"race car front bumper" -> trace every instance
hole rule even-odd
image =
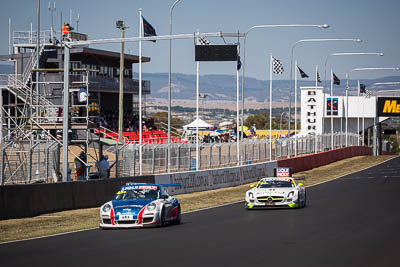
[[[99,227],[102,228],[135,228],[150,227],[154,227],[159,225],[160,223],[160,219],[154,214],[145,214],[141,219],[133,220],[115,220],[114,218],[110,218],[110,216],[104,215],[101,216]]]
[[[295,201],[291,201],[271,202],[259,202],[256,200],[254,200],[246,201],[245,204],[246,209],[268,208],[295,208],[299,207],[299,203],[298,203],[297,199]]]

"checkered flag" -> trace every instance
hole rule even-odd
[[[210,45],[211,43],[206,39],[202,37],[199,37],[198,42],[202,45]]]
[[[273,59],[273,73],[276,74],[282,74],[284,73],[284,69],[282,64],[279,60],[274,57],[272,57]]]
[[[364,97],[369,98],[372,94],[372,92],[370,90],[366,89],[365,88]]]

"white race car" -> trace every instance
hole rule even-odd
[[[178,199],[170,196],[164,187],[173,186],[180,186],[177,184],[168,184],[164,185],[154,184],[144,184],[128,183],[119,190],[115,195],[112,200],[106,203],[100,207],[100,228],[128,228],[152,226],[163,226],[168,223],[174,223],[179,224],[181,221],[181,208]]]
[[[294,178],[288,177],[271,177],[262,179],[255,185],[251,185],[251,189],[246,192],[245,201],[245,205],[246,209],[263,208],[285,208],[283,207],[295,208],[306,207],[306,192],[304,187],[302,183],[297,183]]]

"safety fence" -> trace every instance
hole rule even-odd
[[[330,134],[315,136],[294,137],[283,139],[264,140],[254,139],[247,139],[239,143],[239,156],[236,142],[220,143],[199,143],[198,170],[202,170],[246,165],[263,162],[267,162],[300,155],[313,154],[346,146],[346,137],[344,133],[337,133],[331,138]],[[128,177],[132,176],[196,170],[196,143],[148,144],[143,144],[141,150],[141,158],[139,144],[132,143],[125,145],[103,145],[103,154],[107,154],[111,165],[115,162],[110,173],[110,177]],[[61,155],[62,147],[58,142],[50,140],[32,137],[33,145],[26,141],[8,140],[3,142],[1,169],[1,185],[10,184],[49,183],[62,181],[62,159]],[[89,149],[86,173],[86,179],[96,178],[97,168],[100,157],[94,149]],[[71,153],[69,160],[70,175],[73,181],[75,174],[74,157]],[[349,134],[347,145],[352,146],[358,145],[358,136],[354,134]],[[168,167],[168,158],[170,154],[170,159]]]
[[[270,161],[307,154],[312,154],[346,146],[346,137],[345,133],[335,133],[332,139],[330,134],[314,136],[294,137],[283,139],[264,140],[254,139],[246,139],[239,144],[239,157],[237,151],[237,142],[219,143],[199,143],[199,165],[197,170],[201,170],[234,166]],[[196,170],[196,143],[184,143],[180,144],[164,144],[154,145],[148,144],[142,145],[142,159],[139,158],[140,148],[138,144],[129,144],[120,149],[120,157],[122,162],[120,165],[119,174],[121,177],[125,176],[143,174],[150,174],[170,172],[174,172]],[[354,146],[358,145],[358,135],[354,134],[348,134],[348,139],[347,146]],[[171,158],[168,167],[168,153]]]

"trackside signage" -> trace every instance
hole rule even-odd
[[[168,193],[175,194],[186,193],[202,191],[239,185],[256,181],[264,177],[272,176],[273,172],[273,169],[277,167],[277,161],[253,164],[237,167],[222,168],[218,169],[196,171],[176,173],[155,175],[155,183],[161,184],[170,183],[176,183],[181,185],[177,187],[172,187],[168,189]]]
[[[400,97],[378,97],[378,116],[393,117],[400,117]]]

